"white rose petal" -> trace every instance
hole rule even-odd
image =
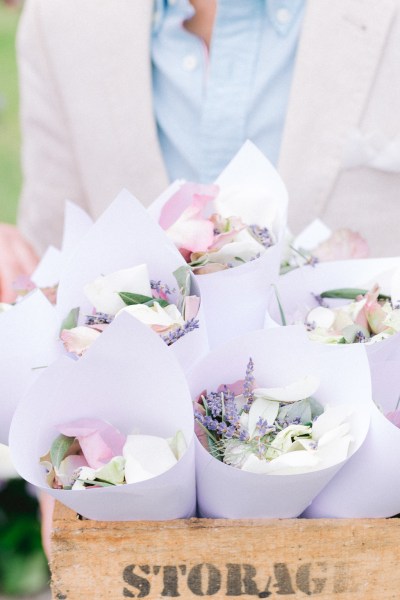
[[[84,292],[86,296],[98,312],[103,312],[107,314],[114,315],[126,305],[118,294],[121,292],[126,292],[135,293],[147,296],[152,296],[147,266],[143,264],[127,269],[119,270],[108,275],[99,277],[84,287]]]
[[[234,241],[227,243],[219,250],[215,252],[209,252],[208,257],[210,262],[225,264],[231,263],[241,263],[235,259],[237,257],[246,263],[258,255],[265,253],[265,247],[256,240],[247,230],[244,230],[239,232]]]
[[[125,478],[127,483],[136,483],[160,475],[168,470],[176,464],[177,460],[174,455],[167,440],[159,437],[147,435],[129,435],[123,449],[123,455],[126,461],[125,466]]]
[[[117,318],[121,313],[126,312],[130,314],[146,325],[151,326],[156,325],[168,328],[175,324],[179,325],[183,325],[184,323],[182,316],[176,308],[175,309],[168,307],[164,308],[158,303],[156,301],[152,307],[145,305],[132,305],[124,308],[117,314]]]
[[[67,352],[71,352],[81,356],[101,334],[99,331],[87,326],[79,326],[71,329],[62,331],[60,337]]]
[[[256,397],[261,397],[269,400],[273,400],[279,402],[295,402],[309,397],[313,395],[319,386],[319,380],[315,377],[311,375],[307,375],[301,379],[286,386],[274,388],[258,388],[253,391],[253,395]]]
[[[320,306],[311,310],[308,314],[306,319],[308,323],[313,323],[317,327],[328,329],[332,326],[335,320],[335,312],[325,307]]]
[[[319,441],[326,433],[336,429],[349,419],[352,414],[352,410],[344,406],[338,406],[334,407],[327,407],[324,412],[313,422],[313,439]]]

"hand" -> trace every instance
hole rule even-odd
[[[35,268],[38,262],[38,258],[31,246],[24,238],[17,228],[11,225],[0,223],[0,301],[5,302],[11,302],[15,300],[16,293],[12,286],[13,283],[19,275],[31,275]]]

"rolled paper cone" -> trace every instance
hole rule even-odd
[[[271,285],[278,279],[281,251],[280,246],[276,245],[267,250],[264,254],[255,260],[231,269],[213,273],[196,276],[200,290],[207,328],[210,347],[213,348],[237,336],[263,327],[268,296]]]
[[[76,247],[75,251],[64,265],[59,284],[57,307],[60,319],[64,319],[71,309],[80,306],[80,315],[91,314],[93,307],[84,294],[85,285],[100,276],[142,264],[147,264],[150,278],[167,285],[172,289],[177,289],[177,283],[173,275],[174,270],[186,265],[181,255],[162,230],[149,215],[144,207],[127,190],[123,190],[111,205],[86,233]],[[171,350],[177,357],[185,370],[189,369],[196,360],[208,350],[207,332],[202,307],[198,313],[199,328],[187,334],[170,346]],[[191,290],[200,297],[199,286],[192,279]],[[177,292],[171,298],[177,298]]]
[[[0,349],[0,394],[2,399],[0,405],[0,443],[7,444],[11,420],[18,404],[31,384],[35,381],[42,369],[51,363],[59,354],[57,339],[59,324],[56,312],[54,308],[39,290],[34,290],[8,311],[0,315],[0,334],[2,341]]]
[[[176,359],[161,340],[148,328],[126,313],[117,319],[80,360],[74,361],[67,357],[62,357],[47,369],[30,389],[16,412],[11,428],[10,445],[13,462],[21,476],[87,518],[99,520],[162,520],[189,517],[194,514],[196,501],[195,494],[193,415],[189,391],[183,372]],[[86,490],[57,490],[47,487],[45,469],[39,463],[39,457],[47,453],[57,435],[57,426],[80,418],[94,418],[109,422],[125,434],[138,433],[169,438],[181,430],[189,447],[177,464],[161,475],[139,483]]]
[[[247,141],[217,179],[215,183],[223,190],[233,186],[265,188],[267,196],[278,203],[278,209],[273,231],[276,243],[269,248],[258,258],[245,264],[222,271],[196,276],[200,289],[210,346],[214,347],[235,336],[263,327],[269,286],[278,278],[287,218],[287,207],[288,201],[286,188],[276,170],[258,148],[252,142]],[[159,221],[163,206],[176,192],[184,182],[176,181],[147,209],[155,220]],[[216,210],[211,206],[207,209],[210,214]]]
[[[375,283],[385,282],[385,293],[391,293],[387,288],[388,275],[400,265],[400,257],[390,258],[351,260],[319,263],[314,267],[310,266],[302,267],[280,277],[276,285],[277,293],[288,325],[296,321],[303,323],[309,311],[319,305],[314,296],[328,290],[344,288],[360,288],[367,289]],[[386,411],[394,410],[400,395],[400,381],[392,367],[393,361],[400,361],[400,335],[397,333],[382,341],[364,344],[370,365],[372,381],[372,396],[377,404],[386,406]],[[269,299],[265,322],[265,328],[281,325],[281,318],[275,290],[271,288],[269,294]],[[350,302],[350,300],[343,300],[327,299],[328,304],[333,307]],[[319,347],[325,344],[314,342]],[[392,386],[386,385],[389,380]]]
[[[383,415],[375,405],[372,406],[370,429],[364,443],[356,454],[314,500],[303,516],[309,518],[373,518],[394,516],[400,512],[400,472],[398,466],[398,459],[400,452],[400,430]]]
[[[312,501],[361,447],[367,435],[372,404],[368,364],[364,349],[360,346],[347,348],[342,352],[332,347],[320,347],[310,342],[301,327],[288,327],[252,332],[216,349],[198,363],[188,377],[193,400],[205,389],[209,392],[217,389],[219,385],[232,383],[243,377],[249,357],[253,359],[257,387],[280,387],[308,375],[314,375],[321,383],[313,397],[323,405],[333,407],[340,405],[348,406],[353,411],[350,418],[352,441],[347,459],[337,464],[307,473],[285,475],[257,474],[246,472],[223,463],[211,456],[200,443],[196,442],[196,462],[198,505],[201,516],[228,518],[288,518],[300,515]]]

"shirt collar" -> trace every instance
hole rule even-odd
[[[265,0],[266,8],[269,21],[276,32],[283,36],[287,35],[296,19],[298,13],[305,3],[305,0]],[[182,11],[184,15],[184,19],[190,18],[194,12],[189,0],[154,0],[153,23],[153,32],[157,33],[161,27],[167,8],[177,8]],[[243,0],[247,2],[252,0]]]

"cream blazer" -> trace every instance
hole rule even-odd
[[[18,55],[20,75],[24,183],[20,206],[19,225],[40,252],[50,243],[59,244],[65,198],[76,201],[97,218],[122,187],[127,187],[146,205],[167,186],[168,178],[158,142],[152,103],[150,45],[153,0],[27,0],[18,35]],[[279,163],[279,170],[289,190],[291,227],[296,232],[318,215],[332,228],[347,227],[360,231],[369,241],[373,255],[400,254],[399,231],[400,223],[400,0],[308,0],[299,47]]]

